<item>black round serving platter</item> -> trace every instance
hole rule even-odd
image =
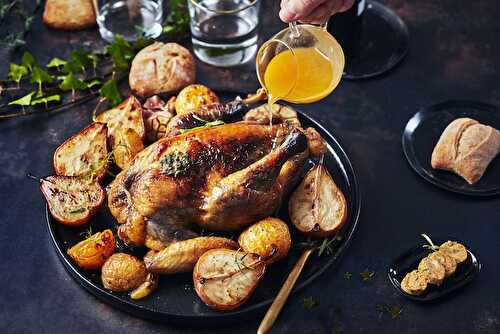
[[[402,290],[401,286],[401,282],[407,273],[417,268],[420,261],[433,251],[423,247],[423,244],[418,245],[405,252],[396,259],[391,265],[388,271],[388,278],[392,284],[400,294],[408,298],[416,301],[425,302],[431,301],[445,296],[471,282],[481,270],[481,264],[476,256],[465,244],[461,242],[467,248],[468,256],[465,262],[458,265],[455,273],[445,279],[440,286],[428,285],[427,289],[420,295],[411,295]],[[440,244],[447,240],[438,240]]]
[[[480,102],[460,100],[450,100],[421,109],[409,120],[404,130],[402,140],[403,149],[408,162],[415,172],[426,180],[439,187],[446,190],[470,196],[494,196],[500,194],[500,158],[496,158],[491,162],[482,178],[476,184],[470,185],[465,180],[451,172],[433,169],[431,165],[431,158],[432,152],[442,133],[449,123],[458,118],[466,117],[474,119],[484,124],[500,129],[500,107]]]
[[[129,298],[128,294],[112,292],[103,288],[100,278],[100,271],[92,271],[79,268],[66,253],[68,248],[84,239],[83,233],[89,229],[88,225],[77,228],[71,228],[57,223],[47,209],[46,216],[48,229],[57,253],[61,261],[73,278],[96,297],[109,304],[124,311],[140,317],[158,321],[167,321],[195,325],[211,325],[240,320],[263,313],[275,297],[299,256],[302,250],[293,247],[287,258],[270,266],[259,285],[249,300],[237,310],[226,312],[213,310],[204,305],[194,291],[191,274],[161,275],[158,289],[149,297],[136,301]],[[332,245],[333,253],[320,256],[314,254],[309,260],[297,282],[293,292],[297,292],[310,283],[334,264],[345,251],[356,229],[361,207],[361,200],[356,176],[349,158],[336,138],[324,128],[305,113],[299,111],[299,118],[304,128],[313,127],[320,133],[327,143],[328,150],[324,158],[324,164],[346,197],[348,208],[348,218]],[[89,222],[93,232],[100,231],[109,228],[116,232],[115,221],[106,206]],[[131,249],[118,242],[117,252],[124,252],[141,257],[145,254],[145,249]],[[288,197],[275,215],[290,224],[287,209]],[[305,239],[291,227],[292,243],[296,245]],[[310,160],[303,169],[304,174],[315,162]]]
[[[362,20],[361,37],[360,37],[358,50],[347,62],[344,71],[343,78],[350,80],[366,79],[381,75],[392,69],[402,61],[408,52],[409,42],[409,34],[407,26],[404,22],[396,13],[386,6],[376,1],[367,0]]]

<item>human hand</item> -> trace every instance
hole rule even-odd
[[[339,12],[343,12],[351,8],[355,0],[281,0],[281,9],[279,13],[281,20],[285,22],[298,21],[305,23],[316,24],[321,24],[326,22],[329,18],[332,15]]]

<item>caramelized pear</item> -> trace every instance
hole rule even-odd
[[[257,254],[247,253],[225,249],[214,249],[203,254],[197,262],[193,272],[194,287],[198,295],[205,304],[210,307],[219,310],[232,310],[237,308],[247,301],[255,289],[264,273],[266,266],[265,262]]]
[[[345,198],[343,194],[323,165],[317,165],[309,170],[301,183],[291,196],[289,203],[289,214],[292,222],[297,229],[303,234],[315,237],[326,237],[334,235],[343,225],[346,221],[347,217],[347,206]]]
[[[76,176],[83,177],[88,176],[99,181],[105,176],[108,167],[107,134],[107,128],[105,124],[97,123],[93,123],[70,138],[57,148],[53,158],[54,168],[57,175],[68,176]]]
[[[48,204],[49,210],[53,217],[59,222],[65,225],[72,226],[79,226],[85,223],[102,207],[105,197],[104,189],[96,182],[86,182],[80,178],[76,177],[62,176],[50,176],[40,180],[40,189]]]

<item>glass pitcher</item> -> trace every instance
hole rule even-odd
[[[326,23],[320,26],[305,24],[297,24],[293,22],[287,28],[279,32],[261,46],[256,56],[256,69],[259,82],[266,91],[270,103],[282,100],[293,103],[302,104],[315,102],[329,95],[339,83],[344,69],[345,61],[343,50],[334,37],[328,32]]]

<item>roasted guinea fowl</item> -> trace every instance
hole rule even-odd
[[[159,140],[138,154],[130,167],[122,171],[110,185],[108,192],[109,209],[120,224],[119,235],[127,244],[144,245],[154,249],[161,249],[171,242],[192,238],[197,235],[188,228],[194,224],[208,230],[227,231],[238,230],[272,214],[278,207],[282,198],[296,183],[303,165],[309,154],[308,141],[302,129],[286,123],[271,126],[241,122],[194,130],[182,133],[182,129],[199,126],[200,116],[185,114],[173,117],[169,125],[169,136]],[[203,112],[204,120],[229,119],[246,110],[241,103],[235,102],[231,105],[225,105]]]

